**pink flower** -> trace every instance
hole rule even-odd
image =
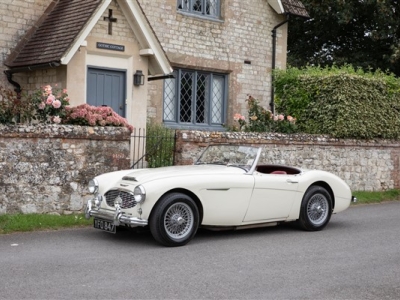
[[[237,113],[236,113],[233,118],[236,122],[237,121],[241,118],[241,114]]]
[[[58,99],[54,101],[53,100],[52,105],[55,109],[56,107],[56,109],[61,107],[61,103]]]
[[[235,121],[240,121],[238,120],[244,121],[245,119],[245,117],[239,113],[236,113],[233,118]]]
[[[43,96],[46,97],[49,95],[52,95],[52,87],[49,85],[45,85],[47,86],[42,87],[43,91]]]
[[[294,124],[296,122],[296,118],[295,118],[291,116],[287,116],[287,119],[289,122]]]
[[[89,118],[88,122],[90,126],[95,126],[96,124],[96,120],[91,118]]]
[[[63,94],[67,94],[67,89],[63,89],[62,92]]]
[[[47,105],[51,105],[55,99],[54,95],[52,95],[50,94],[47,98],[46,103]]]
[[[285,115],[282,114],[278,115],[278,119],[282,121],[283,119],[284,121],[284,116]]]
[[[91,106],[87,104],[83,104],[76,107],[66,107],[67,115],[66,120],[63,120],[63,122],[75,124],[86,124],[90,126],[110,126],[126,126],[130,131],[134,130],[132,126],[128,124],[127,120],[123,118],[116,113],[109,107],[99,107]]]
[[[46,103],[42,102],[38,105],[38,109],[43,110],[45,108],[45,104]]]
[[[273,117],[274,121],[278,121],[278,115],[274,115]]]
[[[59,116],[55,116],[54,118],[53,116],[53,122],[57,124],[59,124],[61,122],[61,118]]]

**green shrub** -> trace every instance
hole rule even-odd
[[[277,71],[275,81],[276,109],[297,118],[298,130],[305,133],[320,134],[327,134],[340,138],[360,138],[364,139],[383,138],[395,139],[400,137],[400,120],[399,116],[400,108],[400,80],[391,75],[379,71],[372,73],[356,70],[349,66],[327,68],[308,67],[303,69],[289,68],[285,71]]]
[[[35,105],[31,100],[29,96],[25,95],[18,97],[17,93],[7,89],[0,87],[0,123],[3,124],[29,123],[33,120],[35,120]]]
[[[149,168],[161,167],[166,166],[172,166],[174,163],[175,135],[175,130],[170,129],[166,128],[162,125],[149,122],[146,127],[146,159]]]

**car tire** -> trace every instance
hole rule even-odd
[[[309,231],[317,231],[321,230],[329,223],[332,213],[332,200],[331,196],[327,190],[321,186],[314,185],[309,188],[304,195],[303,198],[300,209],[300,214],[298,222],[299,226],[304,230]]]
[[[185,245],[193,238],[197,231],[199,224],[199,213],[196,203],[187,195],[180,193],[172,193],[166,195],[160,199],[154,208],[149,221],[150,230],[155,240],[165,246],[173,247]]]

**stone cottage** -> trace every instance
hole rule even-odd
[[[85,104],[110,106],[136,128],[144,128],[149,118],[172,128],[184,128],[212,130],[221,130],[231,122],[234,113],[245,113],[247,93],[257,97],[267,107],[271,101],[271,69],[285,67],[288,15],[308,16],[302,2],[295,0],[254,0],[250,1],[232,0],[42,0],[20,1],[0,0],[0,43],[2,52],[0,58],[0,85],[15,89],[29,91],[48,84],[67,89],[72,105]]]

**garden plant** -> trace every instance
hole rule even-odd
[[[347,65],[339,68],[335,66],[322,68],[310,66],[303,68],[289,68],[285,70],[277,70],[274,77],[275,98],[274,100],[277,113],[273,114],[269,109],[262,107],[258,100],[251,96],[247,97],[247,116],[237,113],[233,116],[234,125],[228,129],[235,131],[256,132],[276,132],[289,134],[294,133],[329,135],[336,138],[369,139],[400,139],[400,79],[391,74],[380,71],[368,72]]]
[[[132,132],[133,128],[126,119],[120,116],[109,107],[97,107],[86,104],[73,107],[69,105],[69,100],[67,90],[55,88],[49,85],[47,85],[29,94],[18,95],[10,90],[0,87],[0,124],[66,124],[88,126],[122,126],[127,128]]]

